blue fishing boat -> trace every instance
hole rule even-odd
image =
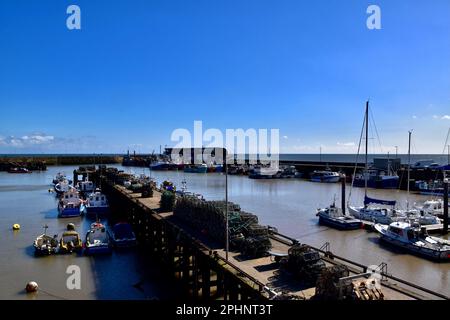
[[[72,189],[64,193],[58,203],[58,216],[61,218],[71,217],[75,217],[80,216],[82,212],[81,208],[82,202],[77,191]]]
[[[101,222],[96,222],[90,225],[92,226],[86,235],[85,246],[85,254],[89,255],[100,254],[107,254],[112,252],[112,245],[110,236],[106,229],[106,228]]]
[[[115,247],[120,247],[122,248],[127,247],[131,247],[136,246],[137,242],[137,240],[132,228],[130,224],[125,222],[121,222],[114,225],[111,232],[111,236],[112,242]]]
[[[206,164],[199,164],[195,165],[188,165],[184,167],[184,172],[189,173],[206,173],[208,168]]]

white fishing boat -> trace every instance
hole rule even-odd
[[[310,179],[312,182],[331,183],[335,183],[339,182],[340,178],[340,174],[338,172],[328,171],[327,170],[323,171],[322,171],[317,170],[310,174]]]
[[[450,242],[436,237],[432,237],[428,235],[425,227],[420,227],[419,223],[399,222],[395,222],[388,225],[375,224],[375,229],[379,232],[381,240],[397,247],[405,249],[412,253],[420,255],[429,258],[441,261],[450,261]]]
[[[111,253],[112,249],[112,245],[110,236],[106,229],[106,228],[101,222],[96,222],[90,225],[92,226],[86,235],[85,246],[85,254],[89,255]]]
[[[77,187],[78,191],[84,193],[84,194],[88,194],[94,191],[95,190],[95,186],[93,182],[88,180],[88,178],[85,179],[87,180],[78,182]]]
[[[73,187],[72,185],[71,187],[70,181],[66,179],[63,180],[57,183],[54,187],[55,192],[59,195],[60,195],[71,190]]]
[[[84,205],[85,210],[88,215],[104,214],[109,212],[109,205],[108,201],[106,197],[100,190],[101,189],[96,189],[94,193],[89,194]]]

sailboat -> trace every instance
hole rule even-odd
[[[400,221],[406,218],[404,214],[395,210],[396,201],[382,200],[368,197],[367,191],[368,187],[368,154],[369,116],[369,100],[366,104],[364,124],[365,132],[365,172],[364,176],[365,180],[365,189],[364,206],[348,206],[350,215],[358,219],[374,222],[374,223],[389,224],[396,221]],[[388,208],[382,207],[374,205],[382,205],[390,207]],[[356,171],[356,164],[355,169]],[[353,188],[353,181],[352,186]]]
[[[428,212],[415,208],[410,209],[409,199],[410,193],[410,180],[411,160],[410,162],[411,156],[411,141],[412,131],[409,131],[408,158],[407,184],[407,207],[404,213],[407,215],[408,219],[412,221],[417,222],[421,225],[427,225],[440,224],[441,220],[434,215]]]

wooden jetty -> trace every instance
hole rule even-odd
[[[304,300],[312,299],[316,292],[316,287],[305,288],[301,286],[299,281],[280,271],[279,267],[271,256],[254,259],[245,259],[237,252],[230,252],[227,261],[224,246],[212,240],[204,234],[179,221],[173,212],[161,212],[159,203],[161,196],[160,191],[155,191],[152,197],[142,198],[141,194],[132,192],[101,175],[97,179],[101,180],[103,190],[108,196],[113,210],[122,214],[133,226],[141,244],[145,246],[153,256],[159,260],[167,273],[180,281],[188,299],[197,300],[223,300],[230,301],[265,300],[285,296],[291,299]],[[382,263],[380,272],[382,290],[385,300],[450,299],[445,296],[388,274],[386,265]],[[315,248],[327,265],[343,264],[347,266],[351,274],[350,278],[367,280],[364,276],[367,272],[369,267],[332,254],[327,247]],[[298,241],[276,232],[271,232],[272,251],[285,255],[289,248]],[[362,291],[365,297],[371,297]]]

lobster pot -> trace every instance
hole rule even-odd
[[[347,267],[343,265],[335,265],[330,267],[324,268],[318,278],[316,285],[316,298],[323,300],[331,300],[344,299],[352,295],[352,287],[351,282],[344,287],[340,289],[338,285],[340,278],[349,277],[349,271]]]
[[[254,237],[247,237],[241,245],[240,252],[244,255],[253,258],[261,257],[267,255],[267,252],[271,249],[272,245],[270,240],[268,236],[256,236]]]
[[[244,224],[258,224],[258,217],[255,215],[254,214],[242,211],[241,210],[240,215],[241,219]]]
[[[190,196],[178,197],[174,212],[175,217],[176,217],[219,242],[224,243],[226,236],[226,201],[206,201]],[[258,220],[257,216],[246,212],[242,212],[240,206],[229,201],[228,206],[228,223],[230,240],[230,244],[235,248],[247,253],[251,256],[260,256],[266,253],[271,247],[271,243],[268,235],[268,231],[267,227],[257,225]]]

